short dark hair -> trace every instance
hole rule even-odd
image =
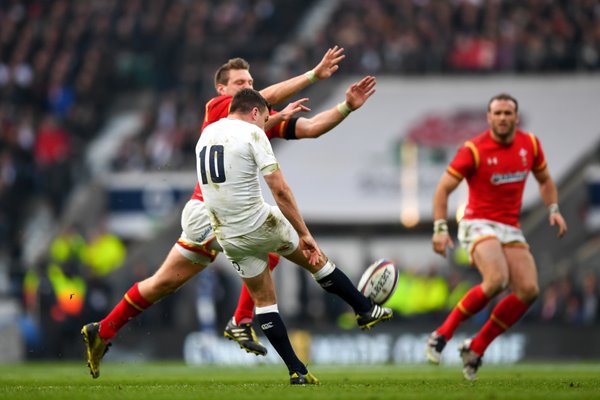
[[[229,72],[232,70],[249,70],[250,66],[248,62],[242,58],[231,58],[224,64],[219,67],[215,74],[214,81],[215,87],[219,84],[227,85],[229,78]]]
[[[491,103],[496,100],[502,100],[511,101],[514,103],[515,107],[515,112],[518,112],[518,103],[516,99],[514,97],[507,93],[501,93],[494,96],[489,100],[488,105],[488,111],[490,111]]]
[[[249,113],[252,109],[256,107],[262,112],[266,110],[270,111],[271,107],[267,100],[255,89],[246,88],[239,91],[233,98],[230,107],[230,114],[235,112],[244,114]]]

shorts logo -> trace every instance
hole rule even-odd
[[[269,322],[264,324],[263,325],[262,323],[261,328],[263,331],[268,329],[273,328],[273,322]]]
[[[199,233],[199,237],[198,237],[197,241],[200,242],[204,241],[209,235],[212,231],[212,227],[209,227]]]

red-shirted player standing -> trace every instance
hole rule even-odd
[[[134,284],[125,294],[123,298],[103,320],[86,324],[82,329],[90,372],[93,378],[98,378],[100,363],[110,344],[111,340],[124,325],[161,299],[174,292],[213,261],[221,250],[212,230],[199,187],[184,207],[181,218],[182,234],[159,268],[152,276]],[[316,138],[334,128],[353,111],[361,107],[375,91],[376,79],[372,76],[368,76],[350,85],[345,94],[345,101],[310,118],[294,118],[295,113],[309,110],[304,104],[308,99],[304,98],[291,103],[281,111],[272,115],[264,128],[270,138],[278,137],[288,139]],[[219,95],[207,103],[204,126],[227,116],[232,97],[241,89],[254,87],[248,63],[237,57],[220,67],[215,76],[215,87]],[[273,104],[279,104],[316,81],[328,78],[338,70],[340,61],[345,57],[343,48],[336,46],[328,50],[315,68],[303,74],[270,86],[260,91],[261,95]],[[266,348],[258,341],[250,323],[253,315],[254,303],[244,286],[234,317],[226,327],[225,336],[237,341],[245,350],[262,355],[266,355]],[[273,257],[270,261],[271,269],[277,264],[278,258]]]
[[[488,104],[487,119],[490,129],[470,140],[459,150],[438,184],[433,200],[434,232],[432,240],[434,252],[446,256],[446,247],[452,248],[454,244],[448,233],[446,218],[448,198],[463,179],[467,180],[469,191],[468,203],[458,229],[458,239],[468,251],[472,261],[482,275],[482,283],[472,288],[459,302],[441,326],[430,335],[426,348],[426,355],[430,362],[439,364],[442,351],[460,323],[483,309],[491,299],[508,287],[512,292],[495,306],[488,321],[474,337],[461,343],[459,350],[463,363],[463,376],[469,380],[474,380],[485,350],[494,339],[518,321],[537,297],[539,292],[535,262],[520,228],[519,219],[523,193],[528,173],[532,172],[539,185],[541,197],[549,212],[549,225],[558,225],[558,237],[562,237],[567,231],[567,226],[559,211],[556,185],[550,175],[539,139],[530,133],[524,132],[516,128],[519,121],[517,100],[507,94],[499,94],[491,99]]]

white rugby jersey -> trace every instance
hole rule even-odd
[[[259,181],[259,170],[264,175],[270,174],[279,168],[270,143],[264,131],[255,125],[241,120],[224,118],[204,128],[196,147],[197,175],[211,222],[217,238],[223,239],[240,236],[250,232],[261,226],[268,216],[270,206],[264,202]]]

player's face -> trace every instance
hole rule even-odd
[[[507,100],[493,100],[487,114],[487,120],[491,130],[496,137],[502,140],[511,138],[513,136],[518,120],[518,114],[514,102]]]
[[[218,85],[217,90],[220,95],[235,96],[240,90],[249,88],[252,89],[253,87],[253,80],[251,75],[248,70],[241,69],[239,70],[229,70],[229,79],[227,85]]]

